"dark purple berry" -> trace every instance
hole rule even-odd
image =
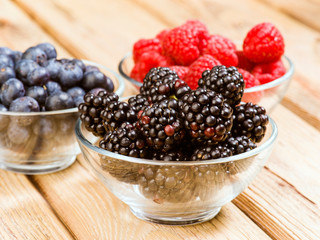
[[[16,63],[21,60],[22,55],[23,53],[19,51],[14,51],[14,59],[15,63]]]
[[[86,71],[86,65],[83,63],[84,62],[78,59],[72,59],[70,62],[77,65],[78,66],[82,69],[83,73]]]
[[[80,84],[83,77],[83,72],[81,68],[77,65],[74,63],[69,62],[68,63],[64,63],[61,67],[58,75],[61,86],[65,88],[69,88]]]
[[[10,56],[6,55],[2,55],[4,54],[0,55],[0,66],[7,66],[11,68],[14,68],[15,64],[14,65],[14,61]]]
[[[11,78],[15,78],[16,76],[14,69],[8,66],[2,66],[0,69],[0,86],[9,79]]]
[[[6,55],[10,57],[11,57],[11,59],[15,61],[15,51],[14,51],[7,47],[0,47],[0,55]]]
[[[51,59],[53,59],[57,57],[57,53],[55,48],[52,44],[48,43],[42,43],[37,45],[36,46],[36,47],[41,49],[41,50],[45,52],[46,55],[48,60]]]
[[[46,99],[45,106],[47,111],[51,111],[58,110],[67,109],[75,107],[75,104],[73,98],[68,93],[61,91],[51,95]]]
[[[9,110],[9,111],[16,112],[38,112],[41,110],[37,101],[31,97],[27,96],[26,96],[15,99],[10,105]]]
[[[1,102],[6,106],[10,106],[10,105],[12,102],[14,100],[25,95],[25,91],[23,83],[19,80],[15,78],[11,78],[4,83],[1,88]]]
[[[49,73],[50,75],[50,79],[53,80],[57,80],[60,69],[62,64],[60,63],[62,62],[60,62],[55,59],[51,59],[46,63],[45,67]]]
[[[88,93],[90,93],[96,96],[96,94],[97,96],[99,92],[103,92],[107,91],[103,88],[93,88],[95,89],[91,89]]]
[[[27,59],[32,60],[40,65],[44,65],[47,60],[47,56],[45,52],[41,49],[37,47],[30,47],[24,52],[21,58],[22,59]]]
[[[86,65],[85,71],[83,72],[97,71],[99,71],[99,68],[95,66],[91,65]]]
[[[49,96],[55,93],[62,91],[61,87],[59,83],[52,81],[50,81],[45,84],[45,85],[47,92]]]
[[[34,98],[38,102],[40,106],[44,106],[45,104],[46,99],[48,96],[48,94],[46,90],[41,86],[35,86],[28,88],[28,89],[26,93],[26,97],[27,96]]]
[[[88,91],[91,89],[99,87],[100,88],[106,89],[107,91],[112,92],[114,87],[112,81],[105,76],[102,72],[98,71],[91,71],[86,73],[85,73],[83,77],[82,84],[83,88]],[[108,84],[107,82],[108,80]]]
[[[23,59],[19,61],[18,61],[15,67],[15,69],[17,77],[18,78],[23,82],[26,82],[27,77],[29,73],[30,72],[35,69],[39,67],[39,65],[35,62],[32,60],[27,59]]]
[[[70,88],[67,92],[69,94],[74,98],[79,96],[83,97],[86,93],[81,87],[72,87],[74,88]]]
[[[50,77],[49,73],[47,69],[43,67],[39,67],[34,69],[28,73],[27,79],[26,81],[27,85],[31,86],[40,85],[44,85],[49,81]]]

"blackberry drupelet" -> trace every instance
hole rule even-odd
[[[148,107],[144,110],[139,112],[138,117],[137,127],[141,130],[143,134],[146,139],[148,145],[152,147],[153,149],[158,150],[168,151],[179,145],[182,141],[184,139],[185,133],[182,122],[178,116],[178,104],[177,100],[173,99],[163,100],[162,102],[153,104],[153,105]]]
[[[218,144],[220,145],[208,146],[202,146],[196,149],[192,156],[191,157],[191,161],[198,161],[215,159],[220,158],[228,157],[233,155],[232,150],[229,148],[225,146]]]
[[[149,104],[147,97],[140,94],[138,94],[128,99],[128,103],[134,110],[137,114],[138,114],[140,110],[144,110],[146,107],[150,106],[150,102]]]
[[[162,151],[157,151],[153,153],[152,159],[155,160],[172,161],[188,161],[188,156],[181,150],[180,150],[175,149],[168,152]]]
[[[226,103],[222,95],[218,94],[213,91],[201,88],[198,89],[187,94],[179,101],[180,113],[184,125],[192,139],[196,143],[201,143],[206,144],[213,145],[226,139],[227,135],[230,131],[233,125],[233,121],[232,116],[233,110],[230,105]]]
[[[116,101],[118,100],[118,96],[114,93],[109,93],[105,91],[102,91],[95,95],[91,93],[87,93],[84,97],[84,103],[81,103],[78,107],[80,114],[80,118],[84,124],[87,130],[91,132],[96,136],[98,136],[102,137],[105,135],[106,131],[103,124],[103,119],[99,116],[101,115],[101,111],[103,111],[105,105],[111,101]]]
[[[240,154],[251,150],[257,147],[257,145],[253,142],[246,136],[239,136],[235,137],[231,136],[232,137],[227,138],[224,146],[231,150],[234,156],[235,155]]]
[[[260,142],[263,138],[265,134],[266,129],[266,125],[267,125],[269,121],[266,112],[265,108],[250,102],[248,103],[242,104],[236,107],[233,116],[234,126],[232,129],[232,136],[246,136],[251,139],[254,143],[256,142]]]
[[[223,65],[218,66],[214,66],[211,70],[206,70],[202,73],[202,77],[198,83],[199,87],[200,87],[212,90],[218,93],[222,94],[226,102],[233,107],[240,103],[244,92],[245,84],[242,75],[238,71],[236,67],[227,67]]]

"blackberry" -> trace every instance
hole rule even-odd
[[[240,103],[244,92],[245,84],[242,75],[238,71],[236,67],[228,67],[221,65],[219,66],[215,66],[210,70],[205,70],[202,74],[202,78],[198,82],[199,87],[200,87],[212,90],[218,93],[222,94],[226,102],[233,107]]]
[[[242,104],[236,107],[234,113],[233,117],[234,121],[234,125],[232,129],[232,136],[246,136],[251,139],[254,143],[259,142],[263,139],[266,130],[266,126],[269,122],[268,117],[266,114],[266,109],[258,105],[248,102],[249,103]]]
[[[183,123],[189,134],[193,142],[197,143],[213,145],[226,139],[228,133],[231,129],[233,125],[233,120],[232,116],[233,110],[230,105],[226,103],[222,95],[218,94],[213,91],[202,88],[198,88],[198,89],[187,94],[179,101],[180,113]]]
[[[196,149],[192,156],[191,157],[191,161],[209,160],[214,159],[222,158],[232,156],[233,154],[233,153],[231,149],[225,146],[223,146],[219,144],[220,145],[210,146],[202,146]]]
[[[155,151],[152,157],[153,160],[173,161],[188,161],[188,157],[181,149],[180,151],[175,149],[168,152],[160,151]]]
[[[149,71],[144,80],[142,87],[140,88],[140,92],[142,95],[147,97],[150,103],[154,103],[159,102],[165,99],[172,98],[178,99],[191,90],[189,87],[183,80],[179,79],[178,75],[174,71],[169,68],[165,67],[159,67],[157,68],[153,68]]]
[[[99,143],[100,147],[109,151],[121,154],[127,156],[141,158],[149,158],[149,151],[146,143],[142,136],[141,132],[137,130],[134,126],[130,124],[126,124],[126,126],[117,128],[116,131],[108,132]]]
[[[226,147],[231,150],[233,155],[235,155],[243,153],[251,150],[257,147],[255,143],[254,143],[246,136],[239,136],[235,137],[229,137],[225,142],[225,147]]]
[[[106,131],[103,124],[103,120],[100,116],[101,112],[104,108],[104,105],[108,104],[111,101],[116,101],[118,100],[118,96],[114,93],[107,93],[106,91],[102,91],[95,95],[91,93],[87,93],[84,97],[84,103],[81,103],[78,107],[80,114],[80,118],[84,124],[87,130],[91,132],[96,136],[98,136],[102,137],[105,135]]]
[[[138,114],[138,113],[140,110],[144,110],[146,107],[150,106],[149,101],[148,103],[147,97],[140,94],[138,94],[128,99],[128,103],[132,108],[133,106],[134,111]]]
[[[153,104],[153,105],[148,107],[144,110],[139,112],[138,117],[139,121],[137,123],[138,128],[140,128],[143,134],[146,139],[148,145],[157,150],[169,151],[181,143],[185,135],[185,131],[183,127],[182,121],[178,117],[178,102],[174,99],[167,100],[163,100],[162,102]]]

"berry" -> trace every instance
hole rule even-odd
[[[261,84],[264,84],[272,81],[282,76],[286,73],[286,69],[284,65],[281,60],[277,60],[279,61],[271,62],[272,63],[259,64],[254,67],[252,71],[252,74],[258,79]]]
[[[95,96],[96,96],[101,92],[106,92],[106,89],[100,88],[93,88],[95,89],[91,89],[88,93],[90,93],[94,95]]]
[[[37,101],[31,97],[27,96],[26,96],[15,99],[10,105],[9,110],[9,111],[16,112],[38,112],[41,110]]]
[[[15,51],[14,51],[11,49],[7,47],[0,47],[0,55],[5,55],[9,56],[12,60],[15,60]]]
[[[63,64],[62,63],[58,76],[59,77],[61,86],[65,88],[69,88],[78,85],[80,85],[81,82],[83,77],[83,72],[81,68],[76,64],[74,63],[68,62]]]
[[[18,61],[15,67],[16,74],[19,79],[24,82],[28,81],[26,80],[29,73],[30,72],[35,69],[39,67],[39,65],[35,62],[33,60],[27,59],[23,59],[19,61]]]
[[[188,156],[184,153],[182,149],[180,150],[175,149],[167,152],[163,151],[158,151],[154,152],[153,156],[152,157],[153,160],[171,161],[188,161]]]
[[[72,108],[76,105],[75,104],[72,97],[67,93],[62,91],[60,91],[48,96],[48,97],[45,102],[45,107],[47,111],[61,110],[65,109]]]
[[[136,114],[140,113],[138,112],[142,110],[143,110],[150,105],[148,101],[147,97],[140,94],[138,94],[128,99],[128,104],[132,107]]]
[[[191,161],[195,161],[210,160],[215,159],[228,157],[233,155],[233,153],[231,149],[225,146],[219,145],[216,145],[212,146],[201,146],[195,150],[191,157]]]
[[[52,44],[48,43],[42,43],[37,45],[34,47],[39,48],[43,51],[44,51],[46,55],[48,60],[51,59],[55,59],[57,57],[57,53],[55,48]]]
[[[175,28],[169,31],[164,37],[162,43],[164,54],[170,57],[174,60],[176,64],[185,66],[189,65],[193,62],[199,57],[200,53],[199,47],[200,47],[203,40],[208,37],[208,32],[204,24],[198,21],[189,21],[181,26]]]
[[[245,70],[240,68],[238,68],[239,73],[241,73],[243,77],[245,83],[245,87],[246,89],[254,87],[260,85],[260,81],[252,75],[252,74]],[[253,92],[249,92],[245,93],[244,94],[241,101],[243,102],[247,102],[258,103],[264,94],[263,91],[257,91]]]
[[[45,87],[49,96],[54,94],[55,93],[62,91],[60,84],[56,82],[52,81],[48,81],[45,85]]]
[[[146,52],[156,52],[160,54],[161,52],[161,47],[160,40],[156,38],[152,39],[141,39],[134,44],[133,49],[133,58],[135,63],[137,63],[139,60],[142,54]]]
[[[11,78],[4,83],[1,88],[1,101],[4,105],[8,107],[12,102],[14,100],[17,98],[22,97],[25,95],[25,91],[23,83],[19,80],[15,78]]]
[[[227,67],[222,65],[220,66],[215,66],[210,70],[206,70],[202,73],[202,77],[198,83],[199,87],[212,90],[222,95],[227,103],[233,107],[234,106],[240,103],[241,99],[243,95],[245,84],[241,74],[238,71],[236,67]]]
[[[87,93],[80,87],[75,87],[71,88],[66,92],[71,95],[72,98],[77,98],[75,97],[81,96],[83,99],[83,96]]]
[[[156,35],[156,38],[160,40],[162,43],[162,41],[167,33],[171,30],[168,29],[164,29],[166,30],[163,30]]]
[[[257,63],[266,63],[276,61],[283,55],[285,46],[283,37],[280,32],[273,24],[269,23],[260,23],[252,28],[247,34],[244,40],[243,45],[243,52],[246,57],[251,61]]]
[[[19,51],[14,51],[14,59],[15,63],[16,63],[21,60],[22,55],[23,53]]]
[[[266,126],[269,122],[268,117],[264,108],[250,102],[248,103],[242,104],[236,107],[234,112],[233,119],[234,125],[232,129],[232,136],[246,136],[251,139],[254,143],[259,142],[263,139],[266,130]]]
[[[39,85],[43,85],[47,83],[49,81],[50,77],[49,73],[47,69],[43,67],[39,67],[32,70],[28,73],[27,78],[24,82],[28,85],[31,86]]]
[[[96,70],[97,71],[99,71],[99,68],[95,66],[91,65],[86,65],[85,67],[85,71],[83,72],[88,72]]]
[[[84,73],[86,70],[86,65],[83,63],[84,62],[79,59],[73,59],[71,60],[70,61],[70,62],[80,67]]]
[[[62,63],[55,59],[50,59],[45,65],[45,67],[49,73],[51,81],[52,80],[58,80],[58,76]]]
[[[142,114],[139,115],[138,128],[140,128],[143,134],[146,139],[147,144],[151,147],[157,150],[169,151],[181,143],[184,138],[185,134],[183,127],[182,121],[178,117],[178,103],[174,98],[169,100],[164,100],[159,103],[156,103],[151,106],[147,107],[143,110]]]
[[[48,96],[48,94],[46,90],[41,86],[35,86],[28,88],[28,89],[26,93],[26,97],[27,96],[34,98],[38,102],[40,106],[44,106],[45,104],[46,99]]]
[[[190,65],[188,73],[185,77],[185,81],[193,91],[194,90],[198,87],[198,81],[201,77],[203,72],[208,69],[212,69],[213,67],[217,65],[221,65],[220,61],[219,61],[210,55],[204,55],[200,57]]]
[[[179,103],[180,111],[180,115],[183,121],[183,123],[193,141],[199,143],[215,144],[225,139],[230,131],[232,127],[232,115],[233,111],[230,105],[226,102],[221,94],[218,94],[213,91],[201,88],[200,88],[187,94],[181,99]]]
[[[33,61],[40,65],[41,65],[45,64],[47,60],[47,56],[45,52],[41,49],[38,47],[30,47],[24,52],[21,58],[22,59],[28,59]]]
[[[11,123],[10,121],[7,131],[7,135],[9,140],[16,145],[25,144],[27,144],[31,136],[30,130],[28,127],[20,126],[16,123],[13,120]]]
[[[0,54],[0,66],[2,67],[7,66],[11,68],[14,68],[15,64],[14,65],[14,61],[10,56],[6,55]]]
[[[169,68],[176,72],[180,79],[184,80],[189,70],[189,68],[184,66],[170,66]]]
[[[250,140],[251,139],[246,136],[241,136],[233,137],[231,136],[226,140],[224,145],[227,149],[231,150],[232,154],[235,155],[243,153],[251,150],[257,147],[255,143]]]
[[[207,41],[207,43],[206,47],[202,50],[202,54],[208,54],[212,56],[218,60],[224,65],[228,67],[231,66],[237,66],[238,62],[238,58],[236,52],[236,47],[234,43],[229,39],[219,35],[211,35]]]
[[[110,92],[111,92],[114,90],[114,86],[112,80],[104,75],[102,72],[98,71],[89,71],[91,72],[86,72],[83,76],[82,85],[85,90],[89,91],[90,89],[97,88],[97,87],[105,89]]]
[[[16,76],[14,69],[8,66],[3,66],[1,67],[0,68],[0,86],[9,79],[11,78],[15,78]]]
[[[241,68],[247,71],[251,71],[253,68],[255,64],[252,62],[245,56],[244,55],[243,51],[236,51],[237,56],[238,58],[238,62],[237,67],[240,68]]]
[[[149,151],[146,143],[141,134],[141,132],[136,129],[131,125],[132,127],[117,128],[117,130],[107,133],[104,137],[99,143],[100,147],[109,151],[121,154],[127,156],[141,158],[149,158]]]

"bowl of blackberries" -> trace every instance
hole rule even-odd
[[[177,72],[180,78],[186,82],[192,90],[201,85],[206,84],[207,80],[202,74],[206,69],[210,69],[216,65],[235,66],[242,75],[245,82],[245,86],[244,95],[242,101],[256,103],[264,106],[269,113],[281,102],[290,84],[294,71],[294,66],[290,58],[285,55],[285,45],[283,36],[277,28],[271,23],[260,23],[253,27],[246,35],[243,41],[234,41],[218,34],[210,34],[208,30],[204,24],[198,21],[188,21],[184,24],[172,29],[163,30],[153,38],[141,39],[135,42],[130,53],[123,57],[119,63],[118,67],[120,74],[138,88],[142,86],[145,74],[153,67],[161,66],[168,67]],[[198,85],[199,78],[203,78],[203,82]]]
[[[205,74],[210,75],[211,83],[193,90],[172,70],[166,67],[152,68],[146,75],[138,94],[122,102],[115,93],[100,92],[96,95],[88,93],[84,98],[84,102],[79,105],[80,118],[76,125],[76,135],[83,154],[92,167],[93,171],[113,194],[129,206],[132,213],[140,219],[161,224],[182,225],[199,223],[211,219],[220,211],[221,207],[232,200],[246,188],[259,172],[271,154],[277,135],[276,123],[267,114],[265,108],[257,104],[241,102],[244,91],[244,79],[235,67],[216,66]],[[92,124],[93,112],[95,116],[99,116],[99,120]]]
[[[124,89],[124,84],[120,76],[106,67],[88,61],[76,59],[58,59],[55,47],[49,43],[42,43],[27,49],[23,52],[15,51],[6,47],[0,47],[0,168],[27,174],[36,174],[54,172],[65,168],[72,164],[80,150],[75,137],[74,130],[75,124],[78,117],[78,105],[83,102],[83,97],[88,91],[96,95],[99,91],[114,92],[121,96]]]

